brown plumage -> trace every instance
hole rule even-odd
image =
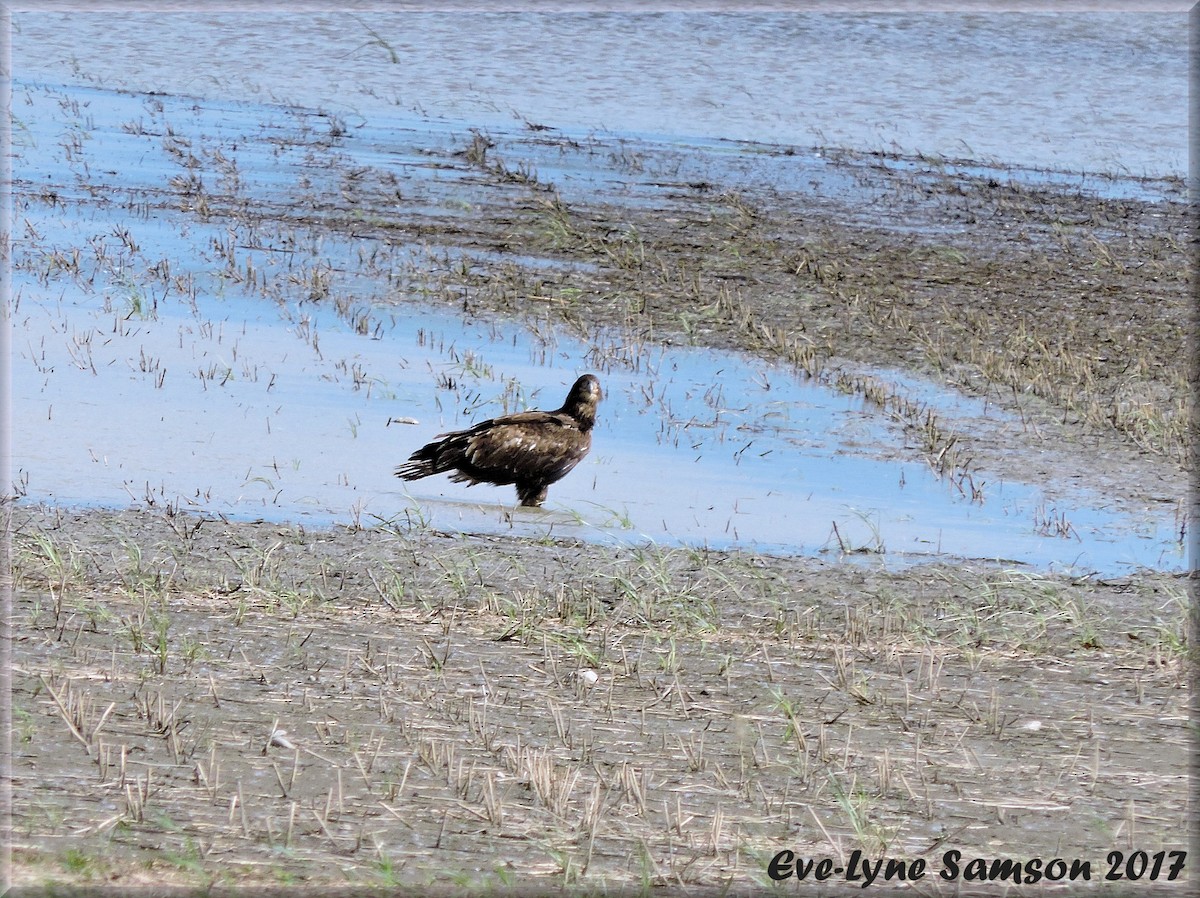
[[[581,377],[574,383],[562,407],[554,412],[532,410],[483,421],[466,430],[443,434],[412,454],[408,461],[396,468],[396,476],[410,481],[450,471],[452,481],[469,483],[515,484],[521,506],[540,506],[547,496],[548,487],[564,477],[585,457],[591,446],[591,434],[602,393],[598,378],[589,374]]]

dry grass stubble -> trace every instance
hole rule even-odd
[[[1149,575],[1110,583],[938,566],[897,573],[803,560],[651,548],[626,550],[383,529],[321,532],[138,512],[73,514],[21,510],[15,522],[17,575],[15,663],[16,850],[20,883],[361,884],[478,889],[569,887],[584,894],[667,886],[746,888],[765,881],[766,863],[780,849],[843,859],[856,847],[873,856],[938,859],[950,847],[970,856],[1081,857],[1101,866],[1107,849],[1185,848],[1187,738],[1183,592],[1178,579]]]

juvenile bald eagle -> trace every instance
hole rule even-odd
[[[483,421],[466,430],[443,434],[413,453],[408,461],[396,468],[396,476],[410,481],[449,471],[453,481],[466,483],[515,484],[521,506],[540,506],[547,496],[548,487],[568,474],[589,452],[598,403],[603,398],[598,378],[589,374],[581,377],[574,383],[562,407],[554,412],[532,410]]]

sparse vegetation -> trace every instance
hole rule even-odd
[[[187,517],[177,512],[68,513],[19,509],[15,511],[17,791],[27,794],[26,764],[37,758],[38,798],[17,805],[14,850],[27,876],[60,867],[78,881],[117,874],[123,857],[182,882],[219,884],[250,873],[326,882],[328,857],[348,880],[424,888],[440,883],[460,850],[472,852],[471,868],[511,870],[514,883],[596,888],[630,884],[753,882],[780,846],[840,857],[854,850],[937,857],[947,832],[962,846],[972,825],[986,824],[991,852],[1087,854],[1096,844],[1172,844],[1186,828],[1187,599],[1181,578],[1148,574],[1111,582],[946,565],[894,572],[812,561],[648,546],[629,551],[542,540],[451,538],[427,531],[353,528],[303,533],[291,526],[228,523],[187,541]],[[50,541],[54,557],[95,559],[67,579],[61,620],[34,609],[65,581],[43,549]],[[1151,766],[1162,774],[1144,782],[1132,810],[1123,784]],[[169,560],[174,574],[149,591],[130,590]],[[128,534],[119,552],[106,549],[112,532]],[[293,598],[298,583],[309,584],[305,602]],[[1077,823],[1063,830],[1062,809]]]

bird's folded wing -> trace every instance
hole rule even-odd
[[[568,418],[542,413],[528,413],[512,416],[471,434],[465,454],[471,465],[482,471],[503,471],[518,474],[521,479],[555,479],[569,470],[586,454],[590,441]]]

